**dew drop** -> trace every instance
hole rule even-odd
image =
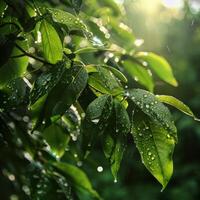
[[[146,107],[147,108],[151,107],[147,104]]]
[[[97,169],[98,172],[103,172],[103,167],[102,166],[98,166]]]
[[[152,155],[151,160],[155,160],[155,157],[153,156]]]

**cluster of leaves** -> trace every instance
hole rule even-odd
[[[53,1],[37,1],[31,0],[19,1],[4,0],[0,4],[1,13],[0,20],[0,47],[1,51],[0,80],[0,141],[1,145],[0,162],[2,170],[3,180],[20,198],[43,199],[84,199],[84,196],[89,196],[93,199],[102,199],[93,188],[86,174],[80,169],[83,162],[87,162],[88,156],[99,140],[103,151],[109,162],[114,178],[117,182],[117,174],[128,142],[129,134],[132,136],[140,154],[142,162],[149,171],[165,188],[173,172],[172,156],[177,137],[177,132],[170,112],[164,103],[174,106],[185,113],[195,118],[191,110],[175,97],[163,95],[154,95],[154,76],[173,86],[177,86],[177,82],[173,75],[171,67],[164,58],[151,52],[136,52],[136,39],[132,31],[125,23],[123,11],[113,0],[87,0],[83,5],[81,0],[60,0],[58,4]],[[138,87],[145,87],[142,89],[135,89]]]

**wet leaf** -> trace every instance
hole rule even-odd
[[[64,113],[78,98],[86,86],[88,77],[88,75],[86,71],[82,65],[75,65],[69,69],[65,69],[65,72],[64,72],[60,81],[53,89],[49,94],[47,100],[45,110],[45,116],[47,117],[55,115],[64,114]]]
[[[65,70],[65,62],[60,62],[58,63],[47,71],[43,73],[35,80],[32,91],[31,92],[30,101],[31,99],[31,104],[34,104],[38,99],[44,95],[49,93],[56,85],[59,81],[61,77]]]
[[[146,114],[154,121],[168,131],[173,136],[176,141],[177,139],[177,131],[173,121],[172,118],[171,114],[167,107],[156,98],[156,96],[149,92],[141,89],[132,89],[127,92],[127,96],[133,101],[135,105],[139,108]]]
[[[80,19],[68,12],[62,10],[50,8],[48,8],[48,11],[51,13],[54,20],[56,22],[66,25],[70,31],[75,30],[82,31],[90,40],[92,36],[92,35],[88,30],[86,26]]]
[[[88,83],[91,87],[100,92],[103,93],[114,95],[121,94],[123,91],[123,89],[120,83],[113,74],[113,73],[108,70],[107,68],[102,68],[104,67],[96,66],[97,72],[92,73],[89,77]]]
[[[132,121],[132,133],[137,147],[141,156],[142,161],[145,166],[150,172],[163,186],[162,190],[165,188],[171,177],[173,172],[173,164],[172,157],[175,144],[175,141],[168,130],[165,129],[156,122],[154,121],[148,116],[137,109],[134,113]]]
[[[102,95],[90,103],[86,111],[86,115],[84,120],[82,124],[83,146],[83,150],[85,155],[87,156],[94,144],[95,138],[101,133],[105,130],[108,124],[108,120],[111,114],[113,104],[112,106],[113,98],[109,95]]]

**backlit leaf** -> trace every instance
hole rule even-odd
[[[45,20],[44,20],[41,22],[40,29],[42,39],[42,43],[44,56],[50,63],[54,64],[60,60],[62,59],[63,52],[61,40],[60,40],[59,36],[53,26]]]
[[[173,74],[170,64],[162,57],[153,53],[149,52],[140,52],[136,54],[136,57],[142,61],[148,62],[147,63],[149,68],[153,70],[162,80],[174,86],[177,86],[178,84]]]
[[[148,90],[152,92],[154,87],[153,79],[151,74],[148,71],[148,70],[136,63],[128,60],[126,60],[123,62],[123,66],[125,70],[134,80],[139,82],[141,85],[145,86]]]
[[[183,102],[172,96],[164,95],[156,95],[156,96],[160,102],[162,102],[170,105],[178,109],[187,115],[191,116],[192,117],[197,120],[200,120],[196,118],[194,114],[188,106],[183,103]]]
[[[51,124],[50,126],[45,129],[42,135],[49,145],[52,153],[55,157],[60,158],[64,154],[65,150],[66,147],[69,141],[69,137],[64,131],[62,128],[55,124]]]

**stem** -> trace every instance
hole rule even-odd
[[[35,56],[27,52],[17,44],[15,42],[15,45],[18,49],[24,53],[24,55],[25,55],[39,61],[45,64],[47,64],[52,65],[52,64],[46,61],[41,58]]]

